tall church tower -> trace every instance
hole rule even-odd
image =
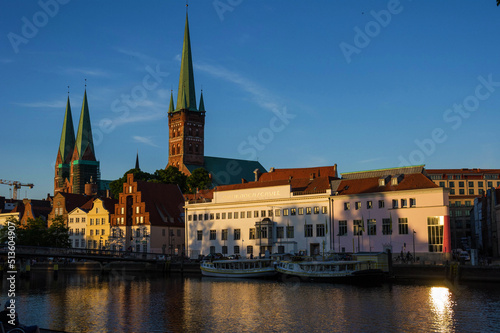
[[[70,192],[70,166],[75,144],[75,137],[72,117],[69,96],[68,96],[65,115],[62,130],[60,142],[55,167],[54,190],[54,195],[58,192]]]
[[[168,113],[169,123],[169,157],[168,166],[172,165],[178,168],[185,173],[189,173],[185,165],[196,165],[200,167],[204,165],[204,139],[205,111],[203,99],[203,94],[201,94],[199,108],[197,108],[196,103],[195,89],[188,20],[187,12],[186,18],[179,84],[176,107],[174,107],[173,96],[171,92],[170,104]]]
[[[86,90],[85,90],[81,113],[74,147],[71,159],[70,168],[70,180],[72,187],[70,192],[78,194],[85,194],[85,184],[90,183],[99,184],[100,180],[99,162],[96,160],[94,148],[88,104]]]

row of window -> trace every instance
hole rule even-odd
[[[211,213],[197,214],[192,214],[188,215],[188,221],[195,221],[227,219],[259,218],[272,217],[274,216],[279,217],[282,215],[287,216],[319,214],[320,212],[323,214],[327,214],[327,206],[318,207],[320,206],[316,206],[314,207],[308,207],[290,208],[270,210],[261,210],[234,212]]]
[[[249,228],[248,239],[252,240],[259,239],[273,239],[273,227],[259,227],[257,228]],[[326,237],[326,228],[325,224],[305,224],[304,237],[314,237],[314,229],[316,232],[316,237]],[[276,239],[282,239],[286,238],[290,239],[295,237],[294,226],[278,226],[276,229]],[[241,236],[241,229],[234,229],[233,234],[233,240],[240,240]],[[209,230],[209,240],[217,240],[217,230]],[[228,240],[228,229],[223,229],[221,232],[221,240],[224,241]],[[197,230],[197,241],[203,241],[203,230]]]
[[[408,199],[393,199],[392,202],[392,208],[407,208],[409,203],[409,207],[416,207],[416,199],[411,197],[408,201]],[[362,209],[362,205],[361,201],[356,201],[355,203],[354,201],[354,206],[355,210],[357,210]],[[372,209],[373,207],[373,201],[369,200],[370,201],[366,201],[365,205],[366,209]],[[384,208],[385,206],[385,201],[383,200],[378,200],[378,208]],[[349,202],[344,202],[344,210],[350,210],[351,208],[351,203]]]
[[[193,148],[193,146],[192,143],[189,143],[187,152],[190,153],[198,153],[200,152],[200,148],[199,144],[195,144]],[[171,155],[176,155],[181,154],[181,149],[180,144],[174,145],[176,144],[172,144],[171,151]]]
[[[486,174],[482,177],[484,177],[484,179],[499,179],[500,177],[500,175],[498,174]],[[446,176],[449,179],[455,179],[457,180],[462,179],[462,175],[458,174],[450,174]],[[438,180],[443,179],[443,176],[441,175],[430,174],[430,178],[434,180]],[[478,183],[482,183],[481,181]]]
[[[75,235],[80,235],[80,229],[78,228],[76,228],[74,234]],[[73,235],[73,230],[71,227],[68,232],[70,234],[68,235]],[[85,228],[82,228],[81,231],[81,235],[85,235]]]
[[[104,225],[106,222],[106,218],[94,218],[90,218],[89,221],[90,225],[94,225],[94,222],[95,220],[95,225],[100,225],[100,224]],[[76,218],[69,218],[69,223],[86,223],[86,218],[84,217],[80,218],[78,217]]]
[[[475,195],[475,193],[474,189],[469,189],[468,191],[468,195]],[[478,195],[482,195],[486,192],[482,189],[478,189],[477,193]],[[466,194],[465,189],[459,189],[459,195],[464,195]],[[450,189],[450,194],[453,195],[457,194],[456,193],[455,189],[453,188]]]
[[[377,223],[376,219],[368,219],[366,222],[366,228],[365,227],[364,220],[353,220],[352,225],[353,235],[362,235],[366,231],[368,235],[377,235]],[[391,218],[383,218],[382,221],[382,235],[389,235],[393,234],[393,223]],[[398,231],[400,235],[408,234],[408,218],[398,218]],[[348,232],[348,220],[339,220],[338,225],[338,232],[337,236],[347,236]]]
[[[470,210],[450,210],[450,217],[454,217],[453,216],[457,217],[466,216],[470,216]]]
[[[85,228],[80,229],[76,228],[74,231],[71,227],[68,232],[70,236],[75,235],[85,235]],[[105,229],[100,229],[102,230],[96,229],[95,230],[95,234],[96,236],[103,235],[104,237],[105,233]],[[90,232],[90,236],[93,236],[94,234],[94,229],[91,229]]]
[[[198,128],[195,129],[193,133],[193,131],[194,130],[190,127],[187,127],[188,136],[193,136],[194,133],[195,138],[196,137],[201,137],[200,134],[200,132]],[[173,129],[172,132],[172,137],[181,136],[181,131],[179,126],[177,129]]]
[[[464,188],[465,186],[465,182],[463,181],[459,181],[458,183],[458,187],[460,188]],[[487,181],[487,188],[492,188],[494,183],[493,181]],[[449,186],[447,187],[454,188],[455,186],[455,182],[453,181],[449,181]],[[478,187],[484,187],[484,182],[482,181],[478,181],[477,184]],[[468,187],[473,187],[475,186],[473,181],[468,181]],[[438,183],[440,187],[445,187],[446,182],[442,181]],[[497,187],[500,186],[500,181],[497,181],[496,184]]]

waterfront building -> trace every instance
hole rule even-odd
[[[473,229],[471,225],[471,220],[470,213],[474,203],[475,199],[485,195],[487,190],[493,188],[500,186],[500,169],[495,169],[464,168],[460,169],[426,169],[427,174],[439,186],[449,189],[450,211],[451,243],[452,249],[463,249],[471,247],[471,237],[473,237]]]
[[[72,211],[68,213],[68,224],[67,224],[69,236],[70,243],[71,247],[76,248],[86,248],[86,238],[87,214],[92,206],[92,198],[85,203],[85,204],[80,207],[75,207]]]
[[[272,169],[267,173],[261,175],[257,181],[217,187],[211,191],[188,198],[185,206],[188,255],[193,258],[210,253],[234,254],[246,257],[262,255],[266,253],[302,253],[310,255],[320,255],[327,252],[378,252],[390,249],[394,252],[413,252],[422,259],[440,259],[451,250],[449,240],[448,191],[436,185],[426,176],[423,166],[377,170],[342,174],[342,179],[337,178],[336,166],[332,167],[291,169]]]
[[[93,200],[92,207],[88,212],[85,232],[85,236],[88,249],[110,249],[109,242],[109,238],[111,227],[110,223],[112,214],[114,213],[114,207],[118,202],[118,200],[110,198],[97,198]]]
[[[202,91],[200,95],[199,106],[197,106],[189,29],[188,18],[186,13],[184,38],[181,60],[180,76],[176,103],[174,107],[173,93],[171,93],[168,113],[169,129],[169,157],[167,166],[174,166],[187,175],[191,174],[195,169],[203,167],[210,173],[213,186],[239,183],[242,178],[249,180],[253,178],[253,172],[258,169],[260,173],[267,171],[258,161],[205,156],[204,140],[205,128],[205,117],[206,113]]]
[[[448,205],[448,193],[446,189],[435,184],[426,176],[423,166],[397,168],[347,173],[342,173],[342,179],[332,182],[334,220],[334,233],[337,240],[336,252],[378,252],[390,249],[395,255],[410,252],[423,260],[441,259],[443,253],[451,253]]]
[[[256,181],[217,187],[213,190],[190,198],[186,202],[186,231],[189,257],[194,258],[211,253],[221,253],[225,255],[239,255],[243,257],[251,257],[273,253],[300,253],[317,255],[333,250],[333,243],[331,223],[333,217],[330,182],[337,178],[336,166],[326,167],[291,169],[271,169],[268,173],[258,174]]]
[[[114,212],[111,216],[111,231],[109,242],[112,250],[124,250],[136,252],[148,252],[179,255],[184,251],[184,215],[183,210],[184,198],[177,184],[169,184],[153,183],[139,180],[135,181],[133,174],[127,174],[127,180],[123,185],[123,190],[119,195],[118,203],[114,206]]]
[[[75,208],[80,207],[93,198],[85,195],[77,194],[63,192],[59,192],[55,194],[52,200],[52,209],[48,216],[48,226],[52,225],[52,220],[57,216],[62,216],[66,226],[68,226],[68,213],[74,210]]]

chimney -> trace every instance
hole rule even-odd
[[[271,167],[269,171],[270,172],[274,172],[275,168],[273,167]]]
[[[311,181],[315,179],[315,173],[311,173],[310,175],[310,179]]]
[[[255,169],[254,171],[255,177],[255,182],[257,182],[259,180],[261,173],[259,169]]]

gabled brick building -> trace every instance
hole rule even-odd
[[[109,240],[111,250],[123,250],[137,252],[148,252],[179,255],[183,252],[185,246],[184,237],[184,214],[183,210],[184,198],[178,186],[174,184],[162,184],[134,180],[133,174],[127,174],[127,180],[123,185],[123,191],[119,195],[119,201],[114,208],[114,212],[111,216],[111,232]]]

